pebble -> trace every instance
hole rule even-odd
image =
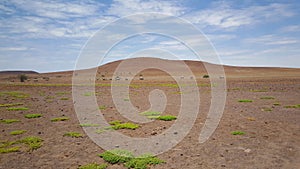
[[[251,152],[251,149],[246,149],[243,151],[247,153]]]

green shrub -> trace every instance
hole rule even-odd
[[[158,120],[169,121],[175,120],[178,118],[175,116],[170,115],[166,115],[164,116],[160,116],[157,118]]]
[[[25,130],[13,130],[15,131],[11,131],[10,134],[11,135],[19,135],[24,133],[28,131]]]
[[[246,133],[242,131],[232,131],[231,134],[234,135],[244,135]]]
[[[88,164],[80,167],[77,169],[105,169],[109,166],[107,164],[103,164],[91,163],[92,164]]]
[[[209,75],[203,75],[203,78],[209,78]]]
[[[240,100],[237,101],[239,102],[254,102],[252,100],[244,99]]]
[[[278,106],[282,105],[278,102],[273,103],[274,106]]]
[[[20,74],[22,75],[19,75],[20,82],[25,82],[26,79],[27,81],[28,77],[24,74]]]
[[[28,119],[34,118],[38,118],[43,116],[40,114],[27,114],[23,116],[26,118],[30,118]]]
[[[4,123],[9,124],[16,122],[20,122],[20,120],[16,119],[4,119],[0,121],[0,122]]]
[[[59,117],[55,118],[52,118],[51,120],[52,122],[65,121],[70,119],[67,117]]]
[[[10,108],[6,108],[6,110],[11,111],[25,111],[29,109],[30,108],[24,107],[8,107]]]
[[[63,135],[65,136],[77,138],[82,137],[84,136],[80,133],[76,132],[68,132]]]

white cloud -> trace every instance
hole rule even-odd
[[[23,51],[30,50],[30,48],[24,47],[1,47],[0,50],[3,51]]]
[[[236,9],[231,7],[227,4],[208,9],[194,12],[192,12],[184,16],[186,19],[203,27],[212,26],[225,29],[234,28],[247,25],[251,25],[262,22],[271,21],[279,18],[286,17],[294,16],[294,12],[289,9],[290,7],[289,5],[273,3],[269,5],[263,6],[252,6],[245,8]]]
[[[176,3],[169,1],[149,0],[150,1],[134,0],[125,0],[127,1],[119,0],[115,0],[107,11],[107,15],[112,15],[120,17],[134,14],[138,13],[151,12],[158,12],[171,15],[178,16],[184,13],[184,8],[179,6],[180,5],[176,5]]]
[[[280,29],[282,32],[300,32],[300,25],[291,25],[283,27]]]
[[[263,36],[252,38],[245,39],[244,42],[249,43],[255,43],[267,45],[284,45],[295,44],[299,43],[299,40],[297,39],[292,38],[288,37],[283,37],[276,35],[263,35]]]

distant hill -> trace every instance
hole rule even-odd
[[[0,71],[0,74],[7,74],[5,75],[9,74],[13,75],[26,74],[40,74],[38,72],[34,71]]]

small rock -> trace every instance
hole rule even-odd
[[[251,149],[246,149],[243,151],[247,153],[251,152]]]
[[[156,135],[157,133],[158,132],[155,131],[151,132],[151,135]]]

